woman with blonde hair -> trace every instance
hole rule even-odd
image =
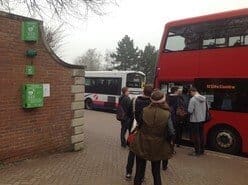
[[[155,91],[151,96],[151,104],[143,109],[143,113],[139,116],[138,120],[141,124],[136,134],[133,142],[130,147],[131,151],[136,154],[136,172],[134,181],[134,185],[142,185],[142,178],[144,177],[146,160],[151,161],[152,167],[152,172],[154,181],[154,185],[162,185],[161,178],[160,170],[161,166],[161,160],[168,160],[172,155],[172,149],[170,144],[167,139],[168,135],[168,123],[170,116],[170,111],[168,106],[165,101],[165,95],[160,91]]]

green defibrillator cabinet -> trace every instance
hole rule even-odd
[[[22,22],[22,35],[21,33],[22,40],[27,41],[38,41],[39,35],[39,25],[38,21],[26,21]]]
[[[34,108],[43,107],[43,99],[44,101],[43,92],[43,85],[41,84],[24,84],[22,88],[22,104],[23,108]]]

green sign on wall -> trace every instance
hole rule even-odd
[[[43,107],[43,85],[41,84],[24,84],[22,88],[22,102],[23,108],[34,108]]]
[[[22,40],[27,41],[37,41],[39,37],[39,23],[36,21],[26,21],[22,22]]]
[[[29,76],[33,76],[35,73],[35,67],[32,65],[26,65],[25,68],[25,74]]]

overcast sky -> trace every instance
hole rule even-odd
[[[118,41],[126,34],[133,38],[136,45],[140,48],[142,48],[149,42],[158,48],[165,23],[169,21],[184,18],[231,10],[239,9],[248,7],[248,0],[171,0],[119,0],[119,7],[109,7],[107,16],[102,17],[92,16],[83,24],[73,23],[74,27],[66,28],[66,38],[62,50],[62,58],[67,62],[72,62],[75,58],[83,53],[90,48],[95,48],[104,54],[106,50],[115,50]]]

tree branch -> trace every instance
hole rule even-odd
[[[88,16],[89,13],[92,13],[101,16],[105,14],[105,7],[108,5],[115,5],[116,7],[117,3],[116,0],[0,0],[0,9],[9,10],[23,7],[27,10],[29,15],[32,16],[37,15],[42,18],[43,18],[44,14],[46,17],[49,11],[52,16],[52,17],[56,17],[57,19],[62,20],[69,19],[68,15],[81,20]]]

